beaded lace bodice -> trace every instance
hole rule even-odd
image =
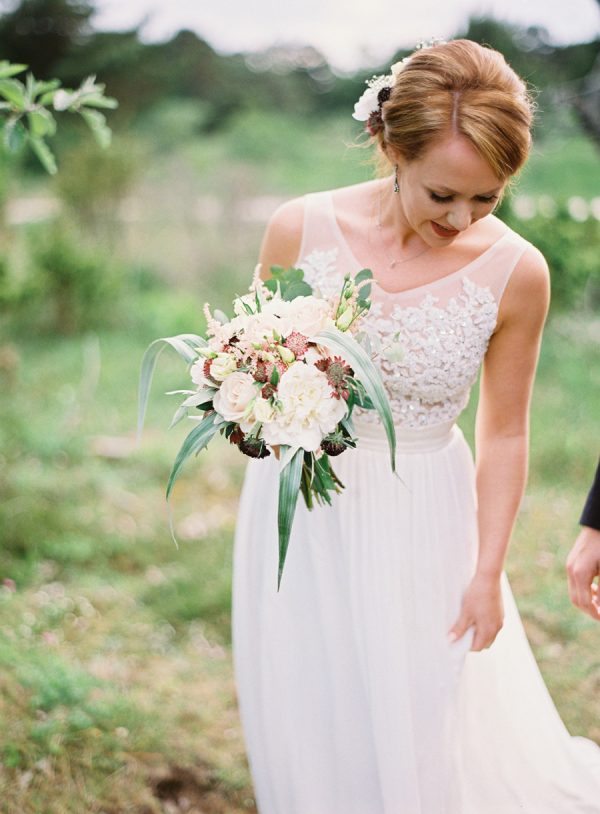
[[[529,243],[508,227],[502,237],[480,256],[459,270],[428,284],[397,293],[384,292],[376,283],[372,285],[371,309],[363,318],[362,329],[383,378],[396,423],[408,427],[426,426],[455,420],[466,405],[497,320],[499,302],[512,270]],[[337,223],[330,192],[306,194],[303,238],[299,257],[295,265],[304,270],[306,280],[323,296],[334,296],[339,292],[343,275],[348,272],[353,274],[362,267],[352,253]],[[355,414],[362,422],[379,423],[376,411],[355,409]]]

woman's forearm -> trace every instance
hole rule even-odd
[[[528,455],[528,439],[526,434],[501,436],[478,437],[477,442],[476,469],[476,484],[478,504],[479,545],[476,577],[495,580],[500,579],[511,535],[525,487],[527,477]]]

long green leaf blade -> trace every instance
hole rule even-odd
[[[293,519],[298,499],[304,454],[304,450],[299,448],[288,464],[281,470],[279,480],[278,511],[279,555],[278,580],[277,590],[279,591],[280,584],[287,552]],[[285,452],[285,445],[281,445],[281,453]]]
[[[206,447],[218,429],[218,424],[215,423],[219,417],[216,412],[211,412],[203,418],[201,422],[186,436],[173,465],[169,478],[167,486],[166,495],[167,499],[169,498],[172,488],[176,480],[183,465],[189,456],[200,451]]]
[[[334,329],[324,329],[309,340],[327,347],[335,353],[339,353],[354,370],[355,375],[363,385],[381,419],[389,443],[392,471],[395,471],[395,461],[396,439],[391,407],[379,372],[367,354],[351,335]]]
[[[188,364],[196,361],[197,353],[193,348],[206,345],[206,340],[194,334],[182,334],[177,336],[154,340],[147,348],[142,359],[140,375],[138,403],[137,443],[139,446],[146,411],[148,398],[157,358],[166,345],[171,345]]]

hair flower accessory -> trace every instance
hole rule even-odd
[[[373,135],[380,129],[383,123],[381,112],[383,103],[390,98],[392,89],[397,78],[410,61],[413,55],[412,54],[391,65],[391,73],[387,75],[375,75],[366,81],[367,88],[355,104],[352,116],[355,120],[367,122],[366,129]],[[416,47],[414,52],[446,42],[441,38],[435,37],[419,42]]]

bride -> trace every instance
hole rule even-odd
[[[336,471],[346,488],[331,506],[297,507],[281,588],[277,591],[277,459],[251,460],[246,471],[235,538],[232,613],[233,656],[241,717],[259,814],[597,814],[600,810],[600,750],[589,740],[570,736],[558,715],[533,658],[504,570],[506,552],[526,480],[529,403],[549,297],[548,268],[541,252],[495,217],[492,211],[529,154],[532,105],[525,85],[498,52],[467,40],[429,43],[392,68],[391,76],[373,77],[355,108],[388,168],[385,176],[343,188],[309,194],[280,206],[268,225],[259,256],[265,278],[271,265],[302,267],[311,286],[326,296],[338,292],[342,276],[368,266],[374,273],[371,310],[365,318],[371,345],[392,405],[398,442],[397,477],[390,471],[386,438],[374,411],[354,410],[357,445],[336,459]],[[456,422],[482,365],[474,458]]]

